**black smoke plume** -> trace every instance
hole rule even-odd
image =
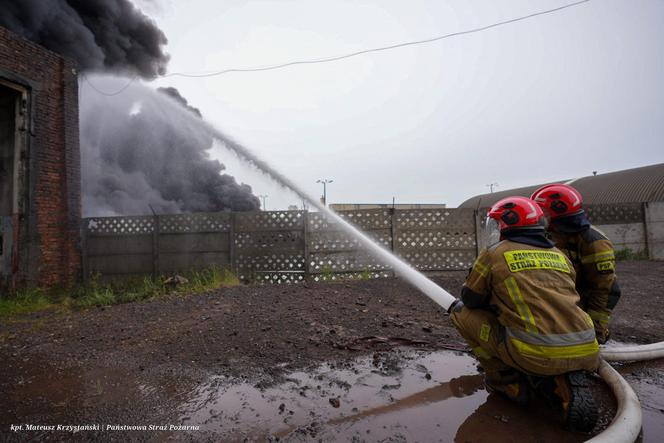
[[[207,151],[213,146],[213,139],[207,132],[181,121],[182,112],[189,112],[201,118],[201,111],[191,106],[176,88],[151,89],[136,83],[117,96],[105,97],[89,87],[89,82],[113,91],[121,89],[127,80],[118,80],[105,76],[92,76],[88,73],[80,86],[82,90],[80,108],[83,210],[85,216],[147,214],[153,209],[162,213],[234,210],[238,211],[259,210],[260,204],[249,186],[237,183],[233,177],[222,173],[225,165],[209,158]],[[0,0],[0,24],[14,32],[76,61],[81,70],[136,75],[149,79],[164,73],[168,60],[163,48],[168,40],[156,24],[127,0]],[[163,100],[172,100],[182,107],[176,106]]]
[[[0,25],[45,47],[76,61],[82,70],[108,71],[137,75],[146,78],[152,78],[164,73],[169,58],[162,49],[167,42],[166,37],[156,24],[139,10],[128,0],[0,0]]]
[[[202,118],[202,114],[199,109],[189,105],[188,101],[184,98],[176,88],[172,87],[161,87],[156,90],[169,96],[188,110],[196,115],[200,118]]]
[[[243,211],[259,210],[260,200],[253,195],[250,186],[237,183],[233,177],[222,173],[224,165],[209,158],[208,151],[215,141],[200,120],[200,111],[190,106],[175,88],[161,88],[156,91],[146,86],[134,84],[125,93],[110,97],[101,97],[84,87],[81,105],[81,144],[87,148],[82,152],[83,204],[85,215],[149,214],[152,207],[157,213],[206,212],[226,210]],[[89,79],[99,86],[112,90],[123,83],[123,79],[95,76]],[[189,112],[196,117],[188,117]]]

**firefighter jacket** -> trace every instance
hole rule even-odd
[[[475,262],[462,290],[462,300],[466,308],[482,308],[492,310],[496,315],[509,353],[524,372],[540,375],[551,375],[577,370],[595,370],[599,363],[599,349],[591,319],[578,305],[579,296],[575,289],[575,270],[568,258],[556,247],[540,247],[508,240],[504,240],[493,247],[483,250]]]
[[[607,339],[608,335],[608,326],[611,312],[620,297],[620,289],[616,280],[615,271],[615,257],[613,245],[603,232],[594,227],[590,227],[578,233],[569,233],[551,232],[552,239],[558,248],[563,251],[572,262],[576,272],[576,287],[581,297],[581,307],[589,314],[593,321],[599,338]]]

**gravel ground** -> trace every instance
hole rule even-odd
[[[344,283],[324,283],[281,286],[239,286],[187,297],[168,297],[157,300],[74,312],[49,311],[3,319],[0,332],[0,439],[21,441],[30,438],[68,440],[72,434],[45,432],[11,433],[10,424],[178,423],[177,407],[211,376],[223,376],[265,387],[281,382],[289,372],[335,361],[347,361],[372,352],[391,353],[396,345],[432,351],[465,347],[462,340],[440,308],[398,278]],[[612,327],[613,339],[626,342],[646,343],[664,340],[664,262],[620,262],[617,269],[624,295],[615,311]],[[626,369],[635,382],[643,382],[650,389],[664,389],[663,365],[656,363]],[[73,434],[83,440],[92,435],[108,440],[160,440],[167,434],[119,433],[111,434]],[[465,272],[451,272],[434,279],[453,294],[459,294]],[[664,420],[664,414],[654,406],[652,420]],[[367,338],[372,336],[398,338],[389,341]]]

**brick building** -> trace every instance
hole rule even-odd
[[[80,270],[80,221],[81,213],[78,108],[78,79],[74,63],[38,45],[27,41],[0,26],[0,294],[11,288],[26,286],[52,287],[68,285],[78,277]]]

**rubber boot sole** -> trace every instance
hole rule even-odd
[[[582,372],[574,372],[556,377],[556,393],[562,400],[564,422],[567,429],[577,432],[588,432],[592,431],[596,424],[598,419],[598,412],[596,404],[590,388],[588,375]]]

